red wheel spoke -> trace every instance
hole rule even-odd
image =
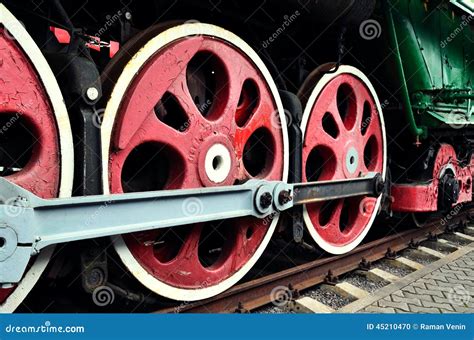
[[[219,110],[220,112],[216,113],[219,117],[219,123],[225,126],[227,126],[233,131],[236,126],[235,120],[235,116],[239,100],[240,92],[242,85],[242,81],[239,79],[231,79],[227,85],[220,89],[216,95],[218,96],[222,96],[227,99],[223,100]]]
[[[333,240],[340,239],[341,237],[340,224],[340,220],[344,202],[344,200],[339,200],[335,203],[335,207],[332,211],[328,223],[322,226],[318,226],[319,233],[324,237],[329,240]],[[324,209],[325,205],[322,205],[318,214],[325,213],[320,210]]]
[[[373,120],[371,120],[366,132],[362,137],[362,138],[364,145],[366,144],[370,137],[374,136],[378,137],[379,136],[377,124],[377,121]],[[381,140],[378,141],[381,142]]]
[[[324,116],[324,113],[329,112],[335,121],[336,124],[339,132],[340,136],[345,136],[344,132],[347,130],[342,119],[338,108],[336,100],[332,100],[324,112],[322,112],[322,116]]]
[[[355,126],[356,130],[360,132],[361,125],[368,122],[370,126],[373,120],[379,120],[373,117],[379,114],[378,113],[376,108],[375,103],[372,97],[369,93],[364,84],[358,82],[357,79],[353,79],[353,89],[355,96],[357,115]],[[369,118],[365,118],[364,122],[364,113],[365,105],[367,105],[368,110],[370,113]]]
[[[201,267],[199,261],[198,250],[201,237],[201,233],[203,228],[203,224],[196,224],[191,230],[186,239],[180,251],[177,256],[176,261],[181,262],[180,266],[192,270],[197,267]]]
[[[179,103],[184,112],[186,113],[187,119],[181,128],[177,130],[184,131],[193,131],[193,129],[197,129],[200,125],[205,125],[209,124],[204,118],[202,114],[196,105],[191,97],[187,83],[186,78],[185,71],[183,71],[173,82],[168,90],[168,92],[172,93],[175,97]]]
[[[244,103],[247,107],[248,113],[247,111],[248,118],[245,123],[239,126],[243,129],[249,129],[253,131],[260,126],[269,126],[272,124],[277,127],[282,125],[279,119],[278,112],[275,111],[275,106],[272,101],[272,97],[266,85],[258,78],[258,74],[252,75],[255,72],[249,72],[251,76],[248,77],[240,81],[238,93],[248,97],[246,103]],[[242,72],[241,68],[238,72]]]
[[[333,80],[333,81],[329,83],[317,98],[318,106],[314,108],[312,112],[312,116],[317,117],[312,119],[321,120],[326,112],[330,113],[334,119],[340,134],[342,134],[346,129],[342,120],[337,103],[337,93],[341,82],[337,80]]]
[[[332,149],[344,145],[344,140],[345,140],[344,136],[340,136],[335,139],[331,136],[323,129],[321,120],[318,124],[312,124],[308,133],[305,137],[304,146],[311,149],[319,145],[323,145],[328,147]]]
[[[157,119],[155,115],[149,115],[132,140],[128,149],[131,149],[130,146],[135,147],[143,143],[150,142],[158,142],[164,145],[170,145],[183,155],[187,155],[191,144],[191,139],[187,138],[186,134],[169,127],[158,119]]]
[[[257,87],[257,91],[259,95],[255,99],[256,105],[252,106],[251,113],[243,126],[238,126],[235,132],[234,147],[237,157],[240,161],[238,180],[243,180],[252,176],[247,172],[243,160],[245,148],[252,138],[257,138],[260,142],[262,151],[270,158],[277,159],[281,158],[281,151],[283,148],[283,141],[281,137],[281,130],[286,128],[280,120],[280,114],[275,108],[271,95],[266,87],[258,81],[251,80]],[[263,174],[255,177],[269,179],[278,179],[281,175],[281,169],[277,163],[276,166],[270,167]],[[247,150],[251,153],[258,147],[254,147],[254,149],[250,148]],[[266,131],[263,134],[257,131]]]
[[[277,134],[280,129],[279,127],[269,127],[270,122],[266,125],[251,126],[256,130],[254,130],[249,127],[238,129],[235,134],[235,141],[234,146],[240,166],[240,170],[238,179],[240,180],[245,178],[254,177],[271,180],[281,177],[281,169],[279,164],[271,161],[273,159],[279,159],[282,157],[283,141],[281,137]],[[258,152],[259,156],[263,152],[269,161],[264,172],[255,176],[248,173],[244,161],[245,156],[244,154],[247,143],[249,143],[251,138],[255,138],[259,145],[253,146],[248,148],[249,153]],[[265,131],[263,135],[259,135],[258,131]],[[272,139],[271,143],[268,139]]]
[[[168,51],[156,55],[146,67],[146,72],[141,72],[137,75],[132,84],[127,91],[127,95],[123,100],[121,109],[124,113],[122,120],[127,122],[121,126],[119,133],[119,138],[117,147],[124,150],[128,143],[140,128],[145,120],[148,116],[154,114],[154,108],[163,96],[178,79],[178,84],[182,84],[181,79],[186,66],[193,56],[199,49],[202,43],[202,38],[197,37],[191,39],[185,40],[178,44],[173,45]],[[134,118],[127,119],[129,115]]]
[[[258,246],[262,240],[265,236],[266,232],[266,224],[270,224],[270,221],[264,221],[254,218],[246,218],[242,220],[246,221],[238,227],[237,233],[238,241],[235,246],[241,249],[239,253],[241,258],[245,257],[245,254],[249,252],[253,252]]]
[[[251,66],[248,61],[242,59],[240,53],[230,46],[223,46],[219,41],[206,40],[203,44],[203,48],[212,53],[218,60],[221,66],[219,75],[221,79],[216,89],[215,100],[213,104],[215,108],[211,118],[218,118],[220,123],[226,126],[235,128],[235,116],[239,101],[244,81],[249,77],[255,76],[259,79],[260,75],[254,71],[254,67]]]

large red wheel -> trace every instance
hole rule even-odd
[[[288,168],[288,145],[285,118],[276,87],[263,63],[252,49],[235,35],[216,26],[194,23],[168,28],[143,42],[143,37],[150,37],[149,31],[134,39],[129,51],[138,51],[128,63],[119,60],[111,63],[111,68],[119,67],[122,72],[117,80],[106,108],[102,125],[104,191],[114,193],[231,185],[242,183],[252,178],[286,181]],[[230,287],[245,275],[258,259],[268,243],[277,223],[278,216],[271,221],[243,218],[125,235],[114,243],[117,253],[133,275],[152,291],[169,298],[188,301],[202,299],[215,295]],[[200,209],[202,202],[191,198],[183,203],[183,212],[191,215]],[[105,74],[112,75],[118,72],[109,68]],[[141,49],[137,49],[136,42],[141,42]]]
[[[317,77],[313,77],[317,81],[310,96],[302,98],[306,103],[301,127],[304,135],[303,143],[303,181],[347,179],[363,176],[370,172],[380,172],[385,178],[386,162],[386,151],[385,130],[381,107],[374,89],[363,73],[353,67],[342,66],[334,73],[323,72]],[[368,232],[378,211],[380,199],[368,197],[356,197],[306,205],[303,212],[306,226],[313,239],[322,249],[334,254],[346,253],[358,245]]]
[[[46,198],[70,196],[72,188],[73,170],[73,149],[72,136],[65,106],[57,83],[46,61],[38,48],[21,24],[1,3],[0,6],[0,175],[41,197]],[[15,310],[32,288],[46,267],[52,252],[51,248],[44,250],[36,259],[31,261],[28,271],[18,285],[0,289],[0,312],[10,312]]]

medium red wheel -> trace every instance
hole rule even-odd
[[[240,184],[250,179],[286,180],[288,168],[288,141],[282,105],[275,85],[269,73],[255,52],[237,36],[216,26],[194,23],[166,29],[149,39],[135,38],[130,46],[123,49],[137,52],[128,63],[119,60],[112,63],[106,74],[117,74],[117,65],[126,65],[117,80],[106,108],[102,125],[104,191],[114,193],[219,186]],[[172,299],[189,301],[207,298],[217,294],[232,286],[248,272],[266,247],[275,228],[278,217],[270,221],[242,218],[126,235],[115,243],[117,253],[133,275],[152,291]],[[191,198],[183,203],[183,213],[191,215],[202,208],[202,201]],[[144,32],[142,37],[150,37],[149,32]],[[139,41],[142,48],[136,48]]]
[[[67,112],[57,82],[41,52],[21,24],[4,6],[0,3],[0,74],[0,174],[16,184],[43,198],[71,196],[73,174],[73,142]],[[0,312],[10,312],[15,310],[35,284],[46,267],[52,252],[50,247],[30,263],[29,269],[19,284],[6,288],[0,289]]]
[[[303,181],[346,179],[361,177],[370,172],[380,172],[385,178],[386,162],[386,151],[385,130],[381,107],[374,89],[362,72],[350,66],[341,66],[337,72],[321,75],[306,103],[301,126],[304,136],[303,143]],[[368,232],[378,211],[381,198],[356,197],[348,199],[344,199],[306,205],[303,212],[306,226],[314,240],[322,249],[334,254],[346,253],[358,245]]]

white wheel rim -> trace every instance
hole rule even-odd
[[[116,114],[122,98],[126,92],[129,85],[143,65],[147,62],[150,57],[165,46],[178,39],[194,35],[204,35],[213,36],[228,42],[239,49],[249,57],[260,71],[265,79],[273,95],[278,110],[281,123],[284,148],[283,173],[283,181],[287,181],[288,171],[288,137],[286,129],[286,120],[282,103],[276,86],[264,63],[248,44],[232,33],[214,25],[198,23],[189,23],[168,29],[149,41],[128,63],[117,81],[105,110],[101,129],[102,145],[102,178],[104,194],[110,194],[109,181],[109,166],[108,162],[111,137]],[[233,275],[216,285],[197,289],[182,289],[163,283],[148,273],[138,262],[127,247],[121,236],[114,238],[114,246],[119,256],[125,265],[130,271],[144,286],[158,294],[174,300],[194,301],[208,298],[216,295],[228,289],[240,280],[253,266],[260,257],[269,242],[278,222],[278,215],[273,220],[262,242],[248,262]]]

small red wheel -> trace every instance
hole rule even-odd
[[[117,80],[106,108],[102,125],[104,191],[114,193],[219,186],[240,184],[250,179],[286,180],[288,168],[288,141],[282,105],[275,84],[263,63],[252,49],[235,35],[216,26],[194,23],[168,28],[148,39],[136,38],[123,51],[138,51],[128,63],[121,60],[113,61],[105,74],[118,74],[116,67],[125,68]],[[217,294],[232,286],[248,272],[266,247],[275,228],[278,218],[269,221],[247,218],[234,219],[127,235],[115,242],[117,253],[133,275],[152,291],[172,299],[189,301],[207,298]],[[191,215],[203,207],[201,201],[190,198],[183,203],[183,213]],[[143,32],[142,37],[150,37],[149,32]],[[121,53],[124,59],[128,53]]]
[[[334,73],[326,73],[320,77],[306,103],[301,126],[304,136],[303,143],[303,181],[347,179],[363,176],[370,172],[380,172],[385,178],[386,162],[386,151],[385,130],[381,107],[374,89],[363,73],[351,66],[342,66]],[[368,232],[378,211],[380,199],[368,197],[357,197],[348,199],[334,200],[323,203],[308,204],[304,208],[304,220],[310,234],[316,243],[325,251],[335,254],[346,253],[358,245]]]
[[[73,143],[68,117],[62,96],[54,76],[41,52],[22,25],[4,6],[0,3],[0,79],[0,174],[16,184],[43,198],[71,196],[73,177]],[[15,310],[35,284],[48,263],[53,249],[48,248],[32,261],[27,272],[19,284],[0,290],[0,312],[11,312]]]

